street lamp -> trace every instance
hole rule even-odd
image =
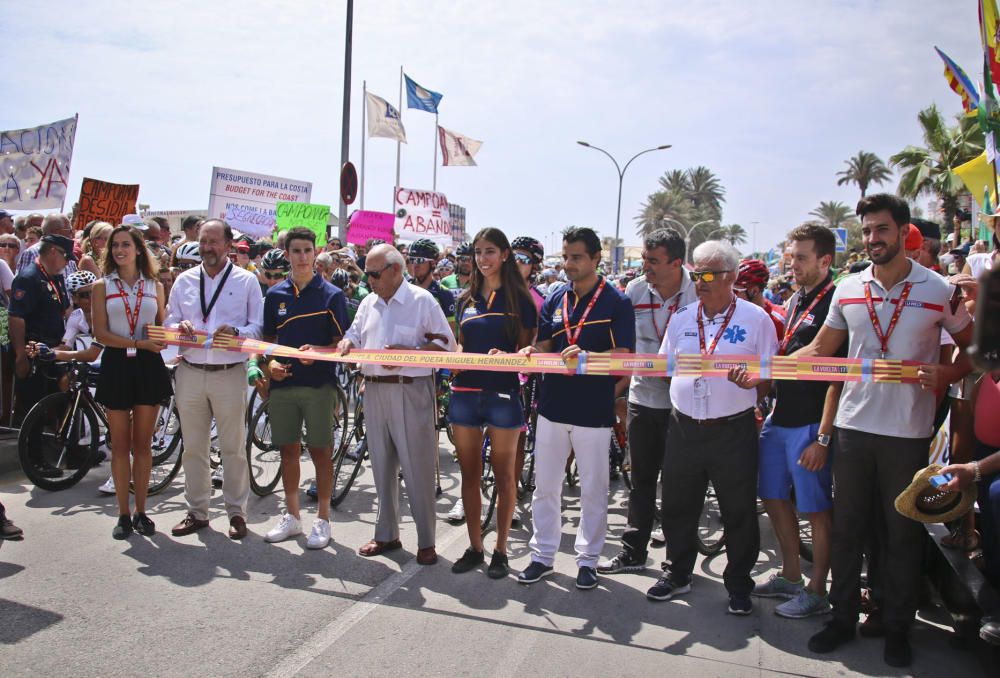
[[[671,144],[665,144],[639,152],[630,158],[623,168],[618,162],[610,153],[599,147],[590,144],[584,141],[576,141],[579,145],[599,151],[611,159],[615,166],[619,176],[618,197],[614,246],[612,253],[613,265],[613,271],[618,273],[619,267],[617,244],[619,240],[620,230],[620,219],[623,178],[629,166],[635,159],[644,154],[660,150],[665,150],[671,148]]]
[[[704,220],[696,223],[689,227],[678,221],[669,217],[662,217],[661,221],[670,222],[680,227],[684,232],[686,260],[691,260],[690,236],[698,227],[704,224],[715,223],[718,221],[714,219]],[[712,231],[709,235],[710,236],[724,229],[719,228]]]

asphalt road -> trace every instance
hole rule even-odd
[[[458,489],[458,467],[441,447],[443,495],[439,500],[438,565],[423,568],[415,563],[415,532],[407,514],[402,530],[404,549],[381,558],[361,558],[355,550],[373,534],[375,496],[369,474],[364,474],[333,517],[334,542],[325,551],[307,551],[304,538],[269,545],[261,538],[280,511],[281,493],[265,498],[250,497],[248,522],[251,534],[242,542],[230,542],[219,491],[213,495],[211,528],[183,538],[169,537],[169,528],[184,516],[183,473],[166,492],[150,500],[150,513],[160,531],[151,539],[135,536],[121,543],[110,537],[116,514],[114,498],[96,493],[109,471],[104,463],[74,488],[55,494],[36,489],[18,476],[0,477],[0,494],[12,518],[26,531],[25,541],[3,543],[0,552],[0,676],[254,676],[333,675],[562,676],[694,676],[981,675],[973,655],[952,649],[941,609],[923,609],[913,634],[916,662],[909,673],[891,669],[882,662],[882,641],[859,639],[830,658],[809,654],[805,642],[822,624],[821,618],[793,622],[773,615],[774,600],[756,601],[752,616],[739,618],[725,614],[727,598],[720,579],[726,555],[699,561],[693,590],[688,596],[665,603],[649,603],[643,593],[655,580],[664,549],[653,549],[647,573],[602,577],[596,591],[574,589],[573,534],[579,518],[577,491],[566,490],[563,541],[554,576],[527,588],[510,579],[493,582],[481,570],[454,576],[449,569],[467,545],[464,529],[443,522]],[[613,482],[607,555],[614,554],[625,520],[623,484]],[[517,571],[528,564],[529,522],[512,532],[511,567]],[[763,549],[755,575],[764,579],[777,565],[767,520],[762,518]],[[316,508],[305,501],[303,516],[307,532]],[[312,467],[306,462],[302,477],[309,479]]]

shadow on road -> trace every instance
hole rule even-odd
[[[15,644],[63,620],[63,615],[47,610],[0,598],[0,644]]]

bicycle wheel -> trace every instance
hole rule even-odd
[[[481,519],[481,529],[483,532],[487,531],[493,516],[496,506],[497,485],[491,459],[489,440],[487,437],[484,441],[484,452],[483,467],[480,486],[481,486],[483,509]]]
[[[250,485],[253,492],[259,496],[266,496],[272,493],[281,476],[281,457],[279,448],[271,441],[271,426],[268,411],[268,400],[263,400],[254,415],[247,437],[246,451],[248,463]]]
[[[522,471],[519,479],[520,483],[519,496],[527,495],[533,492],[535,488],[534,481],[534,468],[535,460],[534,451],[526,451]]]
[[[349,435],[345,437],[342,446],[335,456],[333,489],[331,497],[331,506],[336,507],[345,499],[350,489],[361,470],[368,451],[364,424],[363,399],[359,399],[355,410],[353,426]]]
[[[706,496],[697,531],[697,548],[702,555],[712,556],[722,551],[725,543],[725,536],[724,527],[721,521],[721,514],[714,489],[710,483],[706,492]]]
[[[36,486],[49,491],[57,491],[71,487],[81,480],[96,462],[99,443],[98,417],[78,392],[52,393],[41,399],[28,413],[18,435],[18,453],[21,466],[28,479]]]
[[[350,433],[349,422],[349,397],[345,391],[340,385],[335,385],[336,395],[334,405],[334,418],[332,436],[332,449],[334,456],[339,451],[343,444],[344,439]]]
[[[180,471],[183,448],[179,418],[175,405],[171,399],[170,407],[162,406],[157,417],[153,440],[152,449],[153,462],[147,487],[147,495],[152,496],[167,488]],[[134,482],[130,482],[130,492],[134,493]]]

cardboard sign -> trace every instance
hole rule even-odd
[[[78,207],[73,227],[77,230],[81,230],[90,222],[94,220],[102,220],[116,226],[122,223],[123,217],[127,214],[133,214],[137,212],[136,207],[140,189],[140,185],[122,185],[84,177],[82,184]]]
[[[411,242],[420,238],[428,238],[443,248],[452,245],[451,223],[448,200],[443,193],[410,189],[399,187],[395,194],[395,231],[401,242]]]
[[[0,208],[21,210],[61,208],[65,200],[77,123],[76,117],[32,128],[0,132],[0,170],[2,177],[0,196]]]
[[[365,245],[369,239],[380,239],[392,245],[394,238],[393,230],[396,217],[392,214],[374,211],[359,211],[354,212],[350,217],[347,235],[347,243]]]
[[[312,184],[308,182],[217,167],[213,167],[209,206],[209,218],[223,218],[232,228],[257,238],[270,237],[276,227],[275,209],[279,201],[305,203],[310,201]]]
[[[316,234],[316,244],[317,248],[325,246],[327,239],[327,231],[330,213],[330,206],[326,205],[297,203],[293,202],[278,202],[275,209],[276,221],[276,231],[282,231],[297,227],[307,227]]]

